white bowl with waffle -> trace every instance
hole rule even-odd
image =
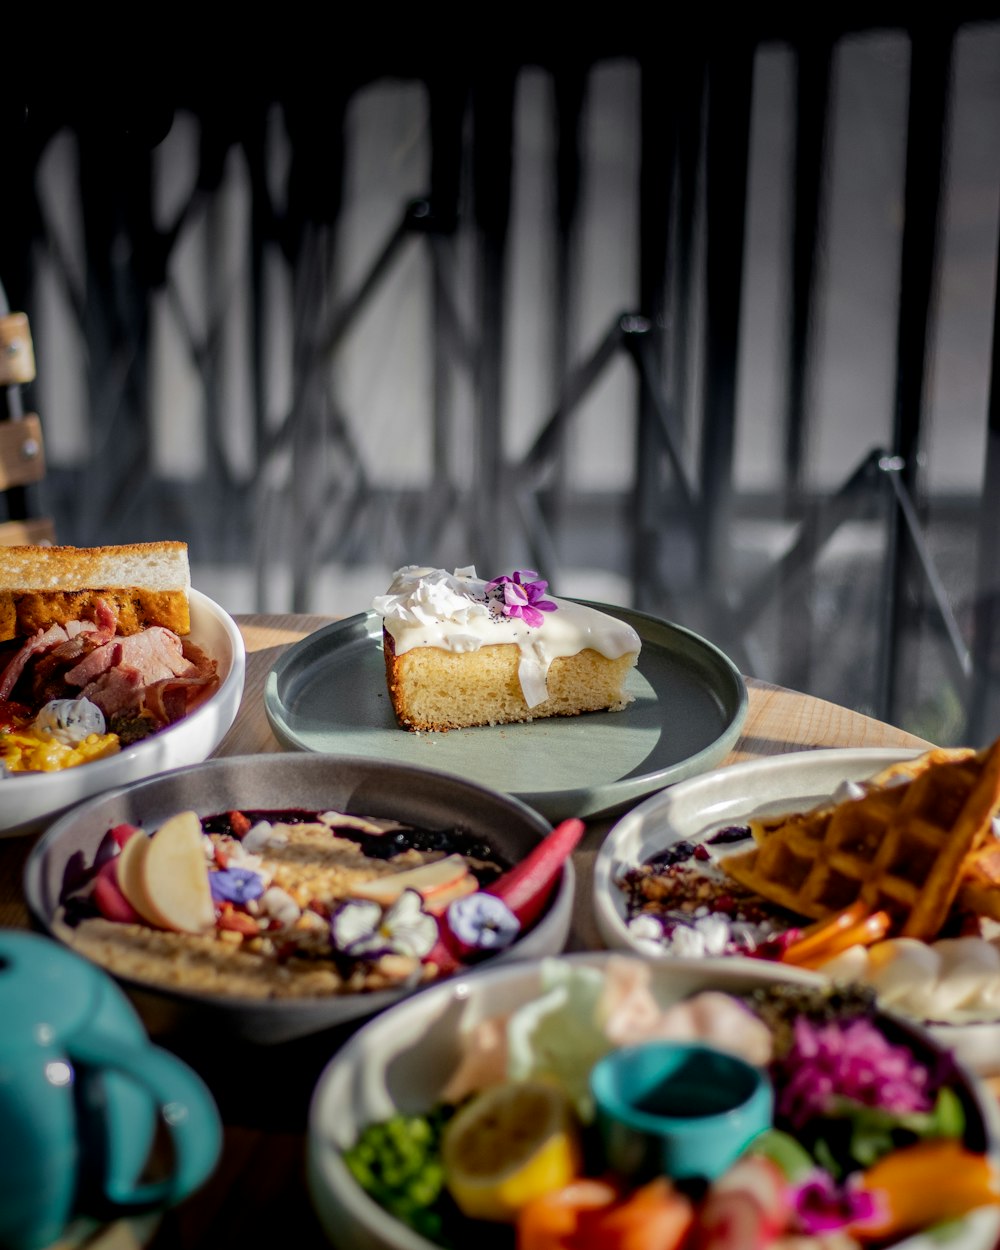
[[[797,752],[730,767],[678,784],[634,809],[613,828],[596,858],[594,882],[595,913],[601,934],[609,946],[672,960],[691,943],[663,942],[656,930],[657,916],[669,903],[650,907],[650,921],[636,922],[643,896],[636,892],[634,871],[686,844],[700,848],[688,861],[697,868],[757,889],[780,917],[804,927],[835,911],[832,902],[817,897],[812,866],[822,857],[860,874],[844,855],[855,848],[816,842],[809,857],[783,853],[809,839],[796,830],[780,854],[760,855],[760,829],[782,828],[782,815],[828,808],[835,794],[848,803],[861,794],[862,784],[898,764],[907,770],[920,753],[885,748]],[[1000,1075],[1000,950],[994,945],[1000,888],[983,881],[983,860],[997,851],[996,834],[988,831],[995,777],[986,776],[978,800],[986,820],[977,850],[965,853],[959,880],[949,898],[932,900],[949,847],[931,838],[926,827],[927,804],[913,816],[920,828],[895,853],[904,862],[869,880],[858,891],[874,911],[892,901],[912,917],[912,933],[903,912],[895,914],[890,940],[851,946],[812,968],[839,981],[866,981],[886,1009],[930,1025],[936,1036],[982,1074]],[[949,916],[938,932],[919,930],[939,913]],[[745,840],[719,839],[720,830],[737,830],[747,826]],[[873,840],[873,860],[888,843],[881,830]],[[971,918],[963,931],[955,922],[959,908]],[[724,861],[732,855],[743,864],[728,874]],[[757,828],[757,841],[750,836],[750,822]],[[941,763],[960,753],[943,753]],[[988,968],[997,964],[992,983]]]

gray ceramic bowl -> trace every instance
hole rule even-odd
[[[487,839],[506,858],[515,863],[551,828],[545,819],[521,802],[447,774],[421,768],[355,758],[295,754],[225,758],[182,769],[100,796],[56,821],[33,849],[26,864],[24,881],[27,903],[35,921],[58,940],[60,896],[67,876],[92,863],[99,843],[109,828],[125,820],[151,828],[178,810],[193,809],[203,816],[235,809],[329,809],[398,819],[437,829],[460,825],[469,832]],[[207,1030],[257,1043],[280,1043],[344,1025],[380,1010],[406,996],[404,990],[284,1000],[234,998],[156,986],[121,978],[152,1033],[181,1034]],[[511,947],[487,961],[492,964],[561,951],[570,928],[575,876],[570,863],[544,917]]]

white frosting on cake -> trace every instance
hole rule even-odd
[[[392,638],[397,656],[417,647],[433,647],[457,653],[470,652],[487,645],[512,644],[520,649],[519,680],[528,708],[536,707],[546,699],[546,675],[553,659],[572,656],[589,647],[611,661],[640,650],[641,640],[633,627],[598,610],[557,598],[551,598],[557,610],[544,612],[544,622],[535,628],[518,618],[502,614],[502,600],[487,597],[487,582],[477,577],[473,566],[450,573],[443,569],[407,566],[397,571],[387,593],[375,598],[372,605]]]

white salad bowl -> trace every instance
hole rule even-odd
[[[218,664],[219,685],[212,695],[181,720],[162,731],[121,750],[112,756],[60,771],[15,773],[0,777],[0,838],[35,832],[74,804],[95,795],[170,770],[203,761],[213,752],[235,720],[243,692],[245,673],[245,646],[236,622],[218,604],[194,589],[190,593],[191,632],[187,637]]]
[[[363,1128],[398,1113],[411,1114],[429,1111],[456,1067],[460,1053],[459,1036],[485,1018],[501,1015],[539,996],[542,985],[542,960],[478,971],[429,989],[378,1016],[353,1036],[326,1066],[314,1091],[308,1124],[307,1170],[310,1193],[323,1227],[334,1245],[348,1250],[435,1250],[435,1245],[390,1215],[361,1188],[344,1162],[343,1151],[354,1144]],[[703,989],[739,993],[785,981],[800,981],[793,970],[745,959],[713,960],[651,963],[651,987],[660,1006],[667,1006]],[[990,1091],[973,1075],[958,1067],[955,1083],[966,1105],[968,1139],[984,1146],[995,1161],[1000,1140],[1000,1112]],[[1000,1208],[984,1208],[955,1223],[948,1250],[994,1250],[1000,1230]],[[940,1250],[941,1242],[921,1234],[896,1243],[892,1250]],[[897,1026],[932,1056],[940,1049],[934,1039],[915,1026]],[[616,955],[605,952],[562,956],[563,960],[603,967]]]

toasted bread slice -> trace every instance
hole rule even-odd
[[[0,641],[32,635],[40,628],[89,616],[95,599],[104,599],[118,614],[118,633],[131,634],[151,625],[162,625],[181,635],[190,632],[189,586],[190,580],[187,545],[179,540],[92,548],[12,546],[0,549]]]

